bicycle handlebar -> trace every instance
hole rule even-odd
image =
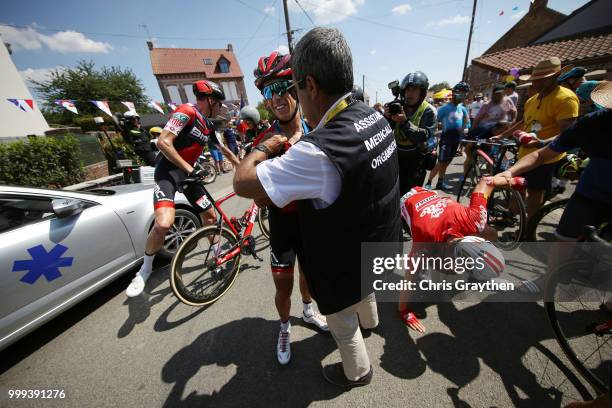
[[[500,146],[504,146],[508,147],[517,146],[517,144],[515,141],[505,140],[501,141],[498,143],[494,142],[490,142],[486,140],[475,140],[465,139],[460,141],[460,143],[467,144],[467,143],[471,143],[479,145],[483,145]]]

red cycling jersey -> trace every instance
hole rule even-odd
[[[402,216],[410,227],[414,243],[425,242],[435,243],[446,242],[454,238],[460,238],[471,235],[476,235],[484,230],[487,220],[487,201],[482,193],[473,193],[471,199],[469,207],[464,206],[447,197],[439,196],[436,192],[420,187],[415,187],[401,198],[401,208]]]
[[[209,138],[213,138],[214,144],[220,144],[216,135],[214,125],[202,115],[196,106],[190,103],[186,103],[178,107],[173,113],[170,119],[165,125],[164,130],[167,130],[177,136],[173,141],[173,145],[181,157],[192,166],[202,153],[204,147],[209,142]],[[171,164],[169,160],[165,159]]]

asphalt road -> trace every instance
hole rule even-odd
[[[346,391],[327,384],[321,374],[321,365],[340,360],[331,335],[306,327],[301,320],[301,300],[296,287],[292,301],[292,362],[287,366],[279,366],[275,354],[278,321],[269,264],[269,250],[260,236],[258,243],[262,264],[249,256],[243,260],[243,268],[234,286],[223,298],[208,308],[195,308],[180,304],[169,289],[167,264],[159,263],[142,297],[128,299],[124,292],[133,275],[126,275],[10,347],[1,354],[0,406],[5,407],[181,407],[277,407],[331,406],[339,407],[558,407],[581,395],[587,389],[570,368],[559,350],[540,303],[443,303],[422,305],[428,332],[424,334],[409,332],[397,318],[394,303],[379,303],[380,327],[365,339],[375,374],[369,386]],[[65,391],[66,399],[8,400],[8,389],[59,389]],[[231,175],[222,175],[210,188],[215,197],[231,188]],[[226,210],[239,216],[248,205],[248,201],[237,198],[227,203]]]

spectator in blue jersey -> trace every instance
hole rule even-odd
[[[447,191],[452,188],[450,185],[446,184],[444,179],[447,168],[458,150],[459,143],[470,123],[468,112],[463,103],[466,99],[470,89],[468,84],[461,82],[456,84],[452,91],[452,100],[438,109],[438,120],[442,125],[442,133],[440,137],[440,145],[438,162],[430,174],[427,182],[424,188],[431,189],[432,180],[438,175],[438,181],[436,185],[436,189]]]

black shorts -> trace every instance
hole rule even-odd
[[[183,183],[187,175],[184,171],[177,168],[171,168],[164,162],[160,162],[156,167],[154,175],[155,182],[154,195],[154,209],[165,207],[175,207],[174,198],[177,191],[183,192],[186,197],[192,206],[202,212],[209,210],[213,204],[212,198],[202,183]]]
[[[440,147],[438,160],[442,163],[450,163],[456,154],[458,149],[459,143],[461,139],[461,133],[457,130],[452,130],[454,131],[443,132],[440,137]]]
[[[606,222],[612,225],[612,204],[600,202],[590,199],[579,193],[574,193],[566,206],[556,231],[559,238],[565,240],[569,239],[574,240],[583,235],[585,225],[591,225],[597,228],[602,224]]]
[[[532,188],[538,190],[542,190],[549,191],[551,188],[552,179],[556,171],[557,163],[544,164],[532,170],[527,172],[522,175],[527,182],[527,188]]]
[[[293,273],[296,258],[301,261],[303,257],[303,248],[297,212],[283,212],[279,209],[274,207],[269,207],[269,217],[271,257],[271,269],[273,273]]]

